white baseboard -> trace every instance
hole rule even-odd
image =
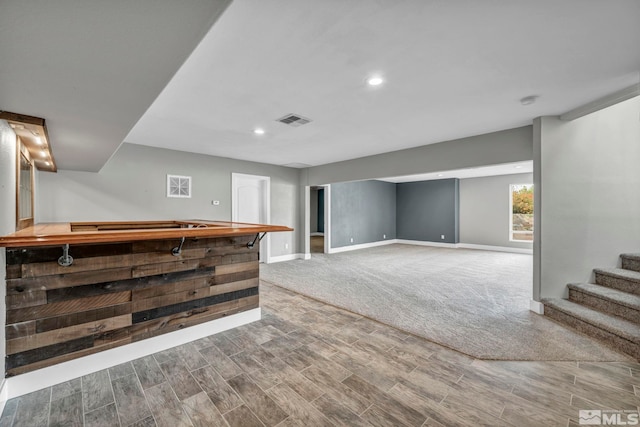
[[[519,248],[505,247],[499,246],[483,245],[464,243],[460,243],[456,246],[459,248],[473,249],[482,250],[493,251],[514,253],[529,254],[533,254],[533,249]]]
[[[363,249],[368,248],[398,243],[397,239],[389,239],[391,240],[386,240],[368,243],[359,244],[341,247],[333,248],[329,248],[329,254],[344,252]]]
[[[4,410],[5,405],[8,399],[8,387],[6,387],[6,379],[2,379],[2,383],[0,383],[0,414],[2,414]]]
[[[298,259],[302,259],[304,258],[304,254],[295,253],[293,254],[282,255],[280,256],[269,257],[267,264],[268,262],[268,264],[281,262],[294,260]]]
[[[301,254],[299,255],[303,255],[303,259],[306,260],[310,260],[311,258],[311,253],[304,253],[306,254]]]
[[[111,349],[23,374],[8,378],[4,381],[0,395],[3,407],[6,400],[61,383],[142,357],[196,340],[211,335],[244,325],[261,319],[261,308],[250,310],[165,334]]]
[[[362,249],[392,244],[404,244],[420,246],[424,246],[448,248],[456,249],[457,248],[471,249],[515,253],[530,254],[534,253],[532,249],[516,248],[497,246],[472,244],[466,243],[456,243],[458,244],[426,241],[399,239],[391,239],[387,240],[335,248],[330,248],[329,252],[330,254]]]
[[[457,248],[459,244],[425,241],[408,240],[402,239],[396,239],[395,243],[422,246],[442,247],[445,248]]]
[[[544,314],[544,306],[545,305],[540,302],[531,299],[530,304],[530,311],[542,315]]]

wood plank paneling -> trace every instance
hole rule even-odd
[[[13,354],[48,345],[55,344],[98,333],[126,327],[131,325],[131,314],[105,319],[100,321],[87,323],[59,329],[9,340],[6,343],[6,354]]]
[[[65,267],[58,264],[57,259],[53,262],[47,262],[27,264],[22,264],[22,277],[35,277],[91,271],[107,269],[124,266],[138,266],[183,260],[203,258],[205,253],[205,249],[195,248],[197,249],[183,249],[180,255],[174,256],[171,251],[120,255],[102,256],[97,257],[74,259],[73,265]]]
[[[6,295],[5,300],[7,309],[27,307],[39,305],[47,303],[47,296],[46,291],[38,290],[28,291],[17,294]]]
[[[256,270],[260,268],[257,261],[253,261],[251,262],[244,262],[229,264],[221,265],[216,267],[216,275],[222,275],[240,272]]]
[[[118,304],[106,307],[58,316],[35,320],[36,327],[34,332],[40,333],[56,329],[60,329],[74,325],[85,323],[118,316],[125,314],[129,314],[132,312],[131,303],[127,302],[128,303]]]
[[[138,312],[132,313],[132,322],[137,323],[158,318],[167,316],[178,313],[197,309],[251,296],[258,295],[258,287],[235,291],[227,293],[175,304],[155,308]]]
[[[180,329],[190,326],[230,315],[246,310],[258,307],[260,297],[256,295],[219,304],[213,307],[204,307],[197,309],[178,313],[160,318],[150,320],[133,325],[130,329],[135,341],[144,335],[145,338]]]
[[[186,239],[181,256],[174,257],[170,251],[179,241],[167,240],[89,245],[72,245],[70,251],[75,261],[71,267],[62,267],[56,262],[61,253],[61,247],[12,248],[7,251],[7,306],[6,345],[8,357],[5,361],[7,376],[16,375],[101,351],[259,307],[258,284],[258,250],[245,246],[255,236],[234,236],[214,238]]]
[[[5,337],[7,340],[25,336],[31,335],[36,333],[36,321],[34,320],[11,324],[5,326]]]
[[[7,294],[15,294],[27,291],[38,290],[49,290],[82,285],[101,283],[105,282],[105,279],[112,281],[128,279],[132,278],[132,268],[121,268],[93,271],[71,274],[64,274],[32,278],[24,278],[7,280]]]
[[[209,294],[212,296],[245,289],[250,288],[257,287],[259,284],[259,277],[248,279],[211,286],[209,288]]]
[[[72,313],[89,309],[114,305],[130,301],[131,295],[131,291],[125,291],[91,297],[65,301],[18,309],[7,310],[7,324],[64,314]]]
[[[35,349],[7,356],[5,359],[6,367],[7,371],[11,371],[14,368],[35,362],[44,360],[54,356],[71,353],[84,349],[89,348],[93,346],[93,336],[88,336],[65,342],[37,348]]]

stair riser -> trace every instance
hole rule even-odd
[[[630,258],[622,257],[622,268],[625,269],[640,272],[640,260],[636,258]]]
[[[545,306],[545,316],[571,327],[580,332],[607,343],[617,350],[630,355],[640,361],[640,344],[632,342],[609,332],[589,323],[583,321],[551,307]]]
[[[569,289],[569,300],[595,309],[607,313],[618,316],[640,325],[640,310],[638,310],[622,305],[579,291],[580,290]]]
[[[595,281],[597,285],[605,286],[625,292],[631,293],[636,295],[640,295],[640,284],[636,282],[603,274],[596,272],[595,275]]]

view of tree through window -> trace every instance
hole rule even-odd
[[[511,201],[510,206],[511,210],[510,229],[510,240],[517,241],[533,241],[533,237],[534,217],[533,213],[534,209],[533,184],[511,184],[510,189]]]

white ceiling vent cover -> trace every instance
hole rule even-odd
[[[276,120],[277,121],[294,127],[298,127],[311,122],[312,120],[297,114],[288,114]]]

